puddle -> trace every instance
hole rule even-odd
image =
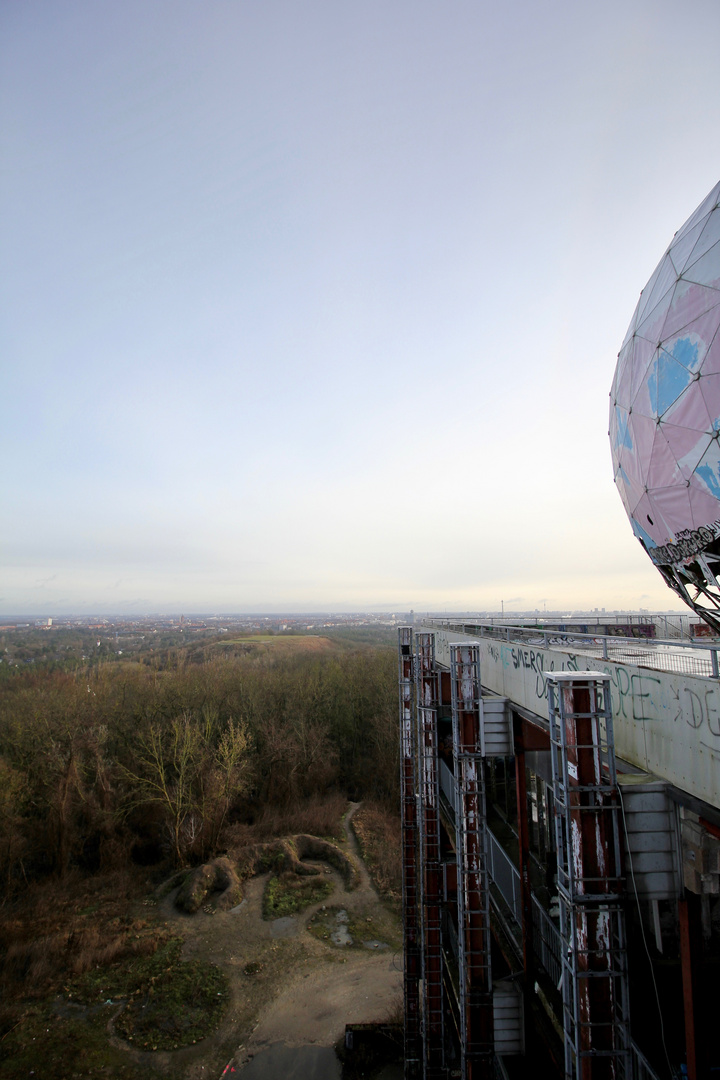
[[[361,944],[367,949],[386,949],[389,947],[387,943],[375,940],[366,940]]]
[[[243,1080],[278,1080],[281,1076],[285,1080],[341,1080],[341,1066],[333,1048],[312,1046],[289,1047],[279,1042],[260,1052],[244,1067],[235,1074],[241,1076]],[[229,1077],[230,1073],[223,1073],[224,1077]]]
[[[335,916],[336,928],[331,934],[331,940],[338,946],[343,947],[348,945],[352,945],[353,941],[348,929],[349,918],[346,910],[339,910]]]
[[[298,927],[297,920],[292,916],[275,919],[271,924],[271,934],[273,938],[282,938],[297,935]]]

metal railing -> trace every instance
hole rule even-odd
[[[632,1067],[632,1074],[633,1080],[659,1080],[659,1077],[647,1059],[642,1053],[635,1043],[632,1039],[630,1043],[630,1048]]]
[[[550,977],[553,983],[557,986],[560,980],[562,972],[562,941],[559,930],[548,913],[533,894],[532,900],[533,910],[533,927],[534,931],[533,940],[534,950],[540,962]]]
[[[522,925],[522,902],[521,881],[519,871],[510,857],[505,851],[490,829],[486,829],[487,835],[487,850],[488,870],[492,883],[496,886],[518,925]]]
[[[492,884],[496,887],[517,927],[522,927],[522,904],[520,872],[495,835],[486,826],[488,871]],[[532,899],[533,921],[533,943],[535,955],[553,983],[558,987],[562,973],[562,940],[559,929],[548,913],[533,893]],[[636,1044],[631,1039],[632,1080],[659,1080],[658,1075]],[[455,808],[455,787],[453,773],[444,762],[440,760],[440,786],[451,808]],[[453,944],[457,951],[456,934],[453,927]]]
[[[487,828],[489,874],[519,927],[522,921],[521,894],[521,880],[519,870],[491,831]],[[533,938],[534,952],[553,983],[558,986],[562,972],[562,940],[559,929],[533,894]],[[632,1080],[659,1080],[658,1075],[636,1044],[631,1039]]]
[[[447,800],[455,816],[458,812],[457,801],[457,794],[454,775],[452,771],[444,761],[440,758],[439,763],[439,776],[440,790]]]
[[[518,869],[492,832],[487,828],[488,846],[488,864],[490,876],[519,927],[522,923],[521,879]],[[534,952],[553,982],[557,985],[561,975],[561,957],[562,943],[558,928],[537,898],[533,894],[532,898],[534,938]]]
[[[688,641],[653,639],[584,633],[515,625],[490,621],[463,621],[429,618],[422,621],[426,625],[468,635],[479,639],[486,638],[512,643],[523,643],[535,648],[556,649],[608,661],[661,670],[671,673],[692,675],[711,678],[720,678],[719,644]]]

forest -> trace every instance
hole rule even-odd
[[[356,798],[397,801],[397,712],[394,650],[294,635],[284,639],[209,643],[201,648],[169,650],[151,660],[100,664],[73,672],[19,669],[0,683],[0,872],[7,895],[48,874],[64,875],[71,866],[90,872],[127,862],[149,865],[170,859],[177,864],[203,859],[223,845],[225,831],[238,823],[253,823],[268,809],[286,808],[336,790]]]
[[[0,1038],[22,1025],[26,1003],[38,1000],[89,969],[111,962],[133,950],[156,950],[126,912],[173,872],[208,862],[231,847],[300,831],[331,836],[349,800],[362,801],[369,815],[360,821],[365,834],[394,836],[398,808],[397,656],[392,645],[373,643],[371,634],[344,634],[333,639],[309,635],[224,637],[120,657],[83,663],[36,662],[3,669],[0,686],[0,983],[13,1004],[0,1015]],[[106,919],[82,920],[78,916],[107,902]],[[398,861],[393,839],[374,863]],[[384,870],[389,894],[395,869]]]

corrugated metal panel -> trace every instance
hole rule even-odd
[[[515,983],[496,982],[493,988],[493,1016],[495,1051],[496,1055],[524,1054],[524,1045],[523,1002],[519,986]]]
[[[481,722],[483,755],[487,757],[512,755],[513,751],[510,718],[506,697],[484,696],[481,699]]]
[[[624,814],[625,846],[625,868],[628,892],[637,889],[638,895],[651,900],[665,900],[677,898],[680,888],[678,838],[675,807],[668,794],[668,785],[659,781],[638,783],[634,775],[619,777]]]

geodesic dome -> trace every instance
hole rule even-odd
[[[720,633],[720,182],[678,231],[640,297],[619,355],[611,392],[610,437],[615,481],[635,534],[667,582],[696,612]]]

